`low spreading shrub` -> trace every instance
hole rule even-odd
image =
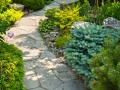
[[[99,26],[92,24],[94,25],[90,25],[84,28],[74,29],[76,30],[71,30],[71,34],[70,32],[72,38],[66,45],[65,49],[64,54],[66,58],[66,62],[75,69],[78,73],[79,74],[84,75],[89,79],[93,78],[92,77],[92,74],[89,66],[89,62],[92,56],[94,55],[101,50],[102,46],[103,43],[106,38],[107,35],[110,34],[111,31],[107,29],[105,29],[101,26]],[[115,34],[112,33],[114,37]]]
[[[67,41],[71,40],[71,38],[69,34],[65,35],[58,37],[55,38],[55,46],[61,48],[63,48],[65,46],[66,42],[69,42]]]
[[[54,25],[55,20],[50,19],[46,19],[44,20],[40,20],[39,25],[39,29],[38,27],[39,32],[43,33],[44,31],[44,33],[47,32],[53,31],[56,27],[55,23]]]
[[[45,5],[45,0],[24,0],[23,3],[25,5],[25,9],[26,8],[33,10],[37,10],[42,9]]]
[[[59,13],[60,11],[61,10],[57,8],[53,8],[51,9],[47,9],[45,12],[45,16],[49,19],[57,19],[55,17],[55,13]]]
[[[55,13],[55,18],[58,20],[54,23],[59,26],[62,33],[63,34],[68,34],[69,33],[69,29],[70,29],[73,23],[74,22],[79,20],[83,20],[86,18],[83,16],[80,17],[79,14],[80,7],[78,4],[77,6],[72,8],[68,7],[63,10],[59,10],[61,11]]]
[[[12,1],[10,0],[0,0],[0,13],[1,13],[7,9],[9,5]]]
[[[102,49],[97,55],[93,56],[92,60],[90,61],[90,65],[92,73],[95,78],[93,81],[92,80],[90,85],[92,90],[120,90],[120,39],[119,39],[116,41],[112,41],[109,36],[105,42],[104,47]]]
[[[23,56],[22,52],[23,51],[21,51],[13,45],[10,45],[6,43],[2,42],[0,42],[0,90],[25,90],[24,86],[23,88],[23,84],[24,70],[23,63],[22,54]]]
[[[0,13],[0,19],[3,19],[1,20],[8,22],[6,23],[12,24],[16,21],[20,19],[21,19],[22,15],[23,17],[23,12],[14,10],[15,9],[9,9],[7,10],[2,13]]]

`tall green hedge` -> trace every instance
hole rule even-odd
[[[13,45],[2,42],[0,42],[0,90],[25,90],[24,86],[23,88],[23,83],[24,71],[23,62],[22,55],[23,55],[21,50],[20,50]]]

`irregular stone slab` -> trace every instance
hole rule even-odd
[[[12,40],[14,40],[22,37],[27,36],[28,32],[14,27],[11,27],[13,28],[9,28],[11,29],[5,33],[9,34],[7,33],[12,32],[14,33],[14,36],[11,38],[8,37],[8,35],[6,35],[7,37],[7,41]]]
[[[36,12],[30,13],[28,16],[27,14],[27,18],[29,16],[45,16],[44,9],[43,11],[41,10]]]
[[[54,70],[55,70],[59,72],[64,72],[65,71],[66,72],[71,70],[69,67],[64,64],[57,64],[54,66]]]
[[[23,58],[25,61],[34,60],[38,58],[42,52],[42,51],[37,50],[39,49],[25,49],[27,50],[23,50],[24,55]]]
[[[39,28],[33,28],[29,33],[29,35],[27,35],[35,40],[43,40],[41,36],[40,35],[40,34],[37,29]]]
[[[78,1],[80,0],[53,0],[56,2],[60,4],[68,4],[73,3]]]
[[[32,61],[26,61],[28,62],[24,62],[24,67],[26,70],[30,70],[36,68],[38,66]]]
[[[116,19],[112,17],[109,17],[103,20],[103,26],[107,28],[113,29],[117,29],[120,28],[120,21],[119,21]]]
[[[38,48],[40,50],[47,50],[47,46],[45,46],[43,41],[36,41],[36,48]]]
[[[48,69],[53,69],[54,65],[54,62],[49,61],[51,60],[45,59],[38,59],[36,60],[35,61],[36,65],[41,68],[47,69],[50,70]]]
[[[41,54],[40,59],[45,59],[45,58],[50,60],[51,59],[55,59],[56,58],[54,54],[48,51],[45,51]]]
[[[34,26],[18,26],[15,28],[18,28],[26,31],[29,32],[34,28],[36,27]]]
[[[55,8],[60,8],[60,6],[56,5],[58,6],[47,6],[46,5],[45,10]]]
[[[34,20],[27,17],[23,17],[22,19],[16,22],[17,26],[35,26],[35,21]]]
[[[53,0],[51,4],[48,4],[51,6],[55,6],[60,5],[56,2],[54,1]]]
[[[77,28],[78,30],[81,26],[83,29],[86,25],[87,26],[91,24],[89,22],[77,21],[78,22],[74,22],[71,28],[73,29]]]
[[[69,71],[67,72],[61,72],[59,73],[55,70],[53,71],[56,76],[62,81],[65,82],[73,79],[73,77],[75,77],[73,73]]]
[[[37,74],[39,81],[40,82],[42,87],[48,90],[53,90],[62,84],[62,80],[61,82],[53,73],[52,70],[48,70],[50,71],[40,68],[36,68],[35,70]]]
[[[40,16],[34,16],[36,15],[32,16],[26,16],[31,19],[36,20],[40,18]]]
[[[40,87],[32,89],[29,90],[46,90]]]
[[[50,60],[56,64],[58,64],[62,62],[57,58],[54,59],[52,59]]]
[[[30,89],[35,88],[40,86],[39,83],[37,76],[35,74],[31,74],[24,77],[24,85],[26,89]]]
[[[59,88],[53,89],[56,90],[86,90],[83,85],[82,82],[81,82],[78,80],[71,80],[69,81],[68,81],[58,87]]]
[[[25,69],[25,76],[27,76],[35,74],[35,72],[36,71],[32,70]]]
[[[31,48],[35,48],[35,40],[31,38],[27,37],[22,37],[24,38],[18,38],[20,39],[18,43],[17,41],[16,44],[20,47]]]

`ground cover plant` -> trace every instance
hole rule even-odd
[[[120,42],[119,38],[115,41],[114,41],[110,39],[112,38],[108,37],[104,44],[104,46],[100,52],[96,55],[94,56],[90,62],[90,65],[93,76],[94,75],[95,78],[92,82],[91,80],[91,85],[90,85],[92,89],[93,90],[120,90]]]
[[[24,86],[23,88],[23,84],[24,70],[23,63],[22,54],[23,56],[22,52],[23,51],[21,51],[13,45],[10,45],[6,43],[2,42],[0,42],[0,89],[3,90],[25,90]]]

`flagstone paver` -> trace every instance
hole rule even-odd
[[[13,31],[15,35],[14,36],[13,38],[7,38],[7,42],[13,44],[23,51],[24,66],[25,70],[24,85],[27,90],[85,90],[85,89],[81,81],[75,77],[75,75],[70,68],[66,65],[60,62],[60,61],[52,52],[48,51],[47,45],[46,47],[44,43],[44,42],[38,31],[39,20],[41,19],[45,19],[46,18],[44,13],[46,9],[50,8],[57,7],[59,8],[59,4],[53,1],[50,5],[46,5],[43,9],[29,14],[30,15],[25,15],[21,20],[17,21],[13,27],[7,32],[12,31]]]

